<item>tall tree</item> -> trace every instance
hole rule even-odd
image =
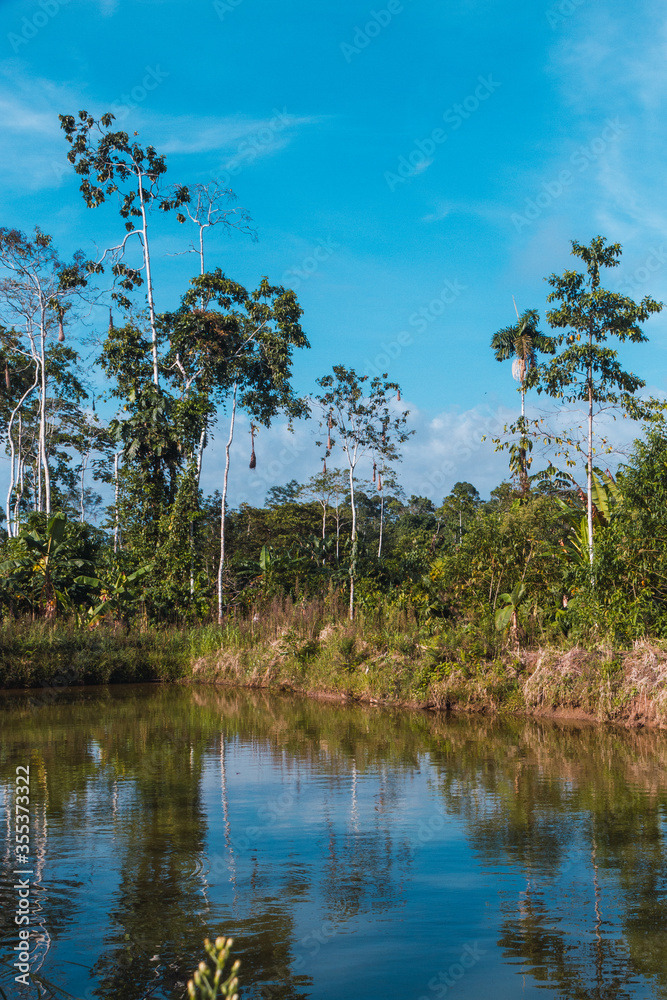
[[[611,336],[621,342],[641,343],[647,340],[639,325],[662,309],[662,305],[647,295],[638,303],[627,296],[601,287],[600,269],[618,267],[622,249],[619,243],[607,244],[605,237],[597,236],[587,246],[572,240],[572,254],[584,263],[586,272],[567,270],[561,276],[553,274],[547,279],[552,289],[546,301],[558,304],[546,314],[551,327],[564,331],[557,338],[558,347],[565,347],[552,361],[537,365],[528,372],[525,383],[554,398],[572,402],[585,402],[587,412],[587,429],[586,448],[588,549],[591,577],[594,558],[593,510],[594,417],[603,409],[611,408],[633,417],[647,417],[651,411],[651,406],[634,398],[637,390],[645,386],[644,380],[624,370],[619,361],[617,351],[604,345]]]
[[[184,296],[181,311],[168,319],[172,355],[178,355],[175,367],[184,385],[197,387],[207,419],[211,417],[213,404],[228,402],[231,412],[221,502],[220,553],[217,588],[219,621],[224,617],[225,522],[230,452],[234,434],[237,408],[241,407],[258,424],[268,427],[278,412],[286,413],[291,420],[307,415],[308,409],[304,401],[295,396],[291,383],[293,349],[311,346],[299,323],[302,312],[294,292],[281,286],[272,286],[265,277],[252,293],[226,277],[220,269],[192,278],[190,291]]]
[[[462,539],[468,525],[481,506],[481,500],[478,490],[471,484],[465,481],[456,483],[448,496],[444,500],[437,513],[449,531],[454,544],[461,545]]]
[[[88,270],[82,254],[77,253],[70,264],[62,262],[53,246],[51,237],[36,228],[32,237],[17,230],[2,228],[0,234],[0,321],[4,329],[2,349],[5,360],[5,389],[11,394],[12,374],[18,375],[17,390],[21,388],[8,417],[7,432],[11,460],[9,493],[7,502],[8,532],[13,533],[9,513],[12,495],[20,470],[21,445],[17,450],[14,428],[26,403],[35,392],[38,401],[37,414],[37,471],[36,510],[51,513],[51,473],[48,457],[48,434],[47,421],[49,378],[49,357],[54,357],[53,348],[61,346],[65,338],[64,329],[87,284]]]
[[[390,402],[390,396],[401,393],[398,383],[388,381],[386,373],[381,377],[374,377],[366,386],[369,376],[359,376],[356,372],[341,365],[334,365],[332,374],[316,379],[317,383],[323,391],[314,397],[321,413],[320,426],[327,429],[327,442],[317,442],[318,447],[324,447],[325,461],[338,441],[348,463],[350,502],[352,514],[349,613],[350,621],[354,616],[354,593],[358,551],[357,522],[357,509],[355,499],[355,471],[361,459],[368,454],[381,454],[386,462],[399,460],[398,446],[406,441],[412,432],[406,432],[405,427],[409,411],[395,412]]]
[[[185,253],[194,253],[198,256],[200,276],[205,273],[205,238],[207,230],[219,225],[226,231],[233,229],[256,239],[256,233],[251,227],[251,218],[247,210],[235,204],[236,196],[231,189],[222,188],[216,179],[208,183],[191,185],[189,202],[185,206],[185,212],[188,218],[199,230],[196,245],[192,243]]]
[[[526,435],[525,398],[526,378],[529,371],[536,366],[538,352],[552,354],[556,351],[554,339],[541,333],[538,328],[539,324],[538,310],[528,309],[520,316],[515,304],[517,315],[516,323],[501,329],[494,334],[491,340],[491,346],[497,361],[512,360],[512,376],[520,383],[521,403],[521,416],[517,428],[520,433],[518,460],[518,469],[522,490],[526,491],[528,484],[528,463],[527,455],[528,443]]]
[[[168,191],[161,189],[167,168],[165,160],[150,144],[144,149],[125,132],[112,130],[114,115],[107,112],[97,121],[83,109],[77,116],[59,115],[61,126],[71,147],[67,158],[82,178],[80,189],[87,207],[96,208],[116,193],[120,202],[119,213],[125,223],[126,235],[120,243],[104,251],[94,268],[99,272],[103,270],[105,261],[110,260],[112,272],[123,292],[114,293],[122,305],[129,306],[129,300],[125,294],[145,282],[152,347],[152,377],[155,387],[159,386],[157,314],[155,305],[149,232],[149,215],[155,207],[162,212],[177,210],[189,201],[190,196],[187,187],[177,186]],[[142,261],[140,268],[129,267],[125,262],[127,244],[133,237],[139,242]],[[177,219],[183,223],[186,217],[178,210]]]

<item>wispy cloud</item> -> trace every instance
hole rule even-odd
[[[286,146],[300,128],[317,124],[324,119],[320,117],[293,115],[286,108],[275,110],[264,119],[235,116],[216,118],[200,118],[193,116],[183,116],[168,118],[157,116],[151,117],[151,124],[165,153],[191,154],[204,152],[221,151],[235,152],[244,140],[251,141],[255,136],[258,140],[255,144],[264,155]]]
[[[65,147],[58,119],[59,113],[68,113],[83,106],[96,115],[117,107],[125,110],[122,93],[107,100],[94,99],[44,79],[26,77],[16,59],[0,64],[0,121],[10,141],[6,143],[0,174],[6,184],[19,183],[32,190],[57,186],[66,170]],[[230,116],[215,118],[206,116],[168,115],[154,112],[145,106],[137,106],[132,121],[143,138],[152,143],[163,153],[183,155],[217,153],[221,155],[221,168],[225,169],[231,162],[240,163],[271,155],[286,147],[304,128],[318,124],[324,118],[293,114],[285,108],[273,108],[266,117]],[[127,129],[128,125],[124,118],[118,118],[118,127]]]
[[[101,13],[103,17],[111,17],[118,11],[118,0],[98,0]]]
[[[464,201],[438,201],[433,211],[423,216],[421,220],[426,223],[434,223],[439,222],[455,214],[467,216],[473,216],[495,224],[505,222],[507,218],[507,211],[501,205],[490,202],[484,202],[468,200]]]
[[[4,188],[11,190],[14,186],[33,191],[57,186],[67,169],[66,150],[57,115],[78,104],[66,87],[58,87],[50,81],[41,79],[26,79],[18,69],[11,72],[7,63],[0,66],[0,119],[5,137],[0,175]]]

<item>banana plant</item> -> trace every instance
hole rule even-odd
[[[559,504],[570,527],[570,532],[566,542],[561,541],[561,554],[567,561],[582,566],[589,564],[590,543],[588,519],[563,501],[559,500]],[[592,478],[593,516],[592,520],[593,528],[608,526],[611,520],[613,506],[618,500],[620,495],[618,486],[609,472],[603,473],[596,469]],[[582,490],[582,499],[586,499]]]
[[[86,574],[94,571],[93,563],[89,560],[73,557],[69,553],[66,535],[67,517],[59,512],[50,517],[43,529],[34,523],[19,534],[17,541],[21,554],[0,564],[0,576],[5,575],[5,585],[12,595],[27,601],[31,605],[37,604],[41,612],[45,612],[48,617],[55,617],[58,607],[69,608],[72,604],[71,586],[95,587],[98,580]]]
[[[495,617],[495,627],[500,632],[504,631],[511,623],[511,628],[512,634],[516,634],[518,622],[517,621],[517,611],[526,593],[526,589],[525,584],[521,582],[515,585],[511,593],[504,593],[500,595],[500,599],[506,602],[504,607],[497,610]]]
[[[151,568],[150,564],[141,567],[128,575],[123,571],[119,571],[103,579],[90,579],[89,583],[100,590],[101,602],[96,607],[89,609],[84,621],[89,627],[93,627],[112,610],[116,618],[122,617],[128,612],[128,607],[137,602],[141,596],[141,592],[134,586]]]

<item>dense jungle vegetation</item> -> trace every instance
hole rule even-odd
[[[74,630],[171,627],[258,620],[281,602],[295,613],[316,601],[329,617],[390,620],[405,630],[449,634],[486,656],[504,645],[626,643],[644,637],[667,638],[667,433],[660,401],[642,398],[643,381],[620,366],[617,344],[646,340],[641,325],[662,307],[648,296],[638,303],[603,286],[604,271],[618,265],[622,248],[600,237],[571,247],[578,269],[551,276],[545,335],[536,309],[525,312],[489,338],[497,360],[512,361],[521,396],[521,414],[495,443],[509,454],[509,477],[484,501],[473,484],[459,481],[438,501],[404,493],[398,479],[400,457],[411,441],[398,383],[385,376],[370,378],[341,363],[323,375],[307,397],[299,398],[292,384],[293,352],[310,347],[296,294],[266,278],[249,291],[220,269],[206,270],[214,226],[252,235],[251,220],[218,186],[167,186],[165,158],[114,128],[111,114],[98,121],[83,112],[60,118],[83,197],[90,210],[107,211],[118,202],[119,242],[92,261],[81,254],[63,262],[48,234],[0,229],[0,425],[9,467],[0,556],[0,606],[6,630],[15,622],[62,622]],[[263,507],[235,506],[226,489],[235,421],[241,410],[252,420],[250,470],[255,467],[254,433],[280,415],[294,421],[309,416],[320,429],[310,479],[270,488]],[[157,213],[194,232],[193,275],[177,309],[159,311],[163,291],[153,278],[152,228]],[[599,413],[605,408],[644,422],[645,431],[612,477],[604,455],[615,442],[597,439]],[[584,407],[584,429],[556,430],[526,415],[526,394],[530,406],[538,395]],[[117,415],[107,422],[99,417],[100,390],[80,359],[81,323],[92,316],[106,403],[114,401]],[[199,482],[204,453],[215,425],[228,444],[218,492],[204,496]]]

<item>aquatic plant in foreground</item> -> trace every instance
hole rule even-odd
[[[229,938],[219,937],[212,944],[208,938],[204,942],[205,950],[214,964],[214,969],[205,961],[200,962],[198,967],[188,985],[188,997],[192,1000],[214,1000],[219,997],[231,1000],[238,1000],[237,988],[238,984],[237,973],[241,963],[238,959],[233,963],[230,973],[226,979],[222,981],[225,965],[229,957],[233,939]]]

